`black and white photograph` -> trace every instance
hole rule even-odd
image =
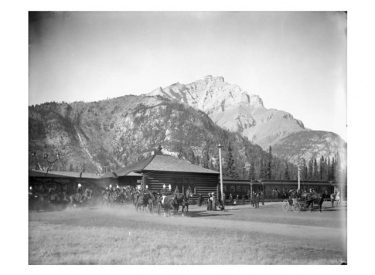
[[[98,12],[30,11],[28,15],[28,53],[29,57],[28,108],[28,186],[29,198],[28,231],[28,260],[30,265],[282,265],[347,265],[347,112],[346,108],[347,56],[347,11],[297,12],[176,12]]]

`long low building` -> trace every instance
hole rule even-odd
[[[80,183],[85,187],[87,187],[93,190],[97,190],[102,185],[103,180],[100,175],[93,173],[76,172],[64,171],[55,171],[33,170],[29,170],[29,185],[35,190],[54,189],[58,187],[63,189],[70,193],[74,193]]]
[[[219,190],[219,172],[208,169],[192,164],[188,161],[177,158],[169,155],[163,155],[160,149],[159,151],[155,151],[153,155],[139,162],[124,168],[119,169],[114,172],[118,178],[118,183],[121,185],[131,173],[136,173],[142,175],[142,178],[150,190],[160,191],[163,187],[163,185],[167,186],[171,185],[172,191],[177,187],[180,192],[184,192],[189,186],[195,194],[208,194],[208,192],[214,192],[217,194]]]

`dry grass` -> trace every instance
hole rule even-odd
[[[29,230],[29,264],[183,264],[339,264],[345,260],[346,256],[344,252],[329,245],[324,245],[320,242],[304,242],[299,238],[239,230],[230,227],[196,226],[200,218],[168,218],[151,216],[147,214],[135,213],[134,209],[124,210],[79,210],[45,213],[34,213],[30,215]],[[231,221],[222,221],[230,224]]]

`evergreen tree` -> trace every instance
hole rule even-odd
[[[341,170],[341,161],[339,153],[337,151],[336,156],[335,173],[335,180],[336,182],[340,182],[343,181],[343,177],[342,173],[343,174]]]
[[[314,161],[313,168],[314,166],[313,170],[314,168],[313,176],[313,180],[317,180],[319,179],[319,175],[318,166],[316,159],[314,157]]]
[[[288,164],[289,163],[285,162],[285,167],[284,176],[284,180],[290,180],[289,169]]]
[[[266,175],[264,162],[263,155],[260,161],[260,166],[259,179],[265,179],[265,173]]]
[[[336,173],[336,165],[335,158],[332,158],[331,166],[330,170],[331,168],[331,180],[334,181],[335,181],[336,176],[335,171]]]
[[[331,162],[330,158],[326,158],[326,165],[327,175],[327,179],[328,181],[332,180],[331,169]]]
[[[206,150],[204,157],[202,161],[202,163],[204,168],[209,168],[210,157],[209,156],[209,152],[210,151]]]
[[[244,167],[243,165],[242,174],[240,178],[242,179],[246,179],[248,176],[248,170],[245,165]]]
[[[269,151],[267,157],[267,162],[266,173],[266,177],[264,178],[268,179],[272,179],[272,148],[273,147],[269,146]]]
[[[308,164],[308,174],[307,178],[308,180],[312,180],[313,178],[314,173],[313,172],[313,158],[311,158]]]
[[[322,155],[320,159],[319,175],[319,180],[322,180],[320,181],[324,180],[324,158]]]
[[[304,181],[306,181],[308,177],[308,173],[306,164],[306,160],[303,158],[301,159],[300,174],[300,179]]]
[[[194,152],[192,149],[189,149],[188,154],[188,161],[193,164],[197,163],[196,162],[196,160]]]
[[[227,162],[227,169],[226,173],[229,178],[234,179],[239,179],[239,176],[236,169],[232,152],[233,150],[230,143],[229,142],[228,149],[228,158],[226,162]]]
[[[253,161],[252,161],[250,165],[248,177],[249,180],[255,180],[255,165]]]

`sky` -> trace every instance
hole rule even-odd
[[[306,128],[334,132],[346,140],[347,112],[346,108],[347,70],[347,23],[346,14],[341,12],[45,12],[29,14],[29,105],[53,101],[59,102],[94,101],[131,94],[137,95],[148,93],[159,87],[165,87],[176,82],[187,84],[202,78],[206,75],[223,76],[226,82],[238,85],[249,93],[259,95],[262,99],[266,108],[272,108],[289,112],[297,119],[302,120]]]

